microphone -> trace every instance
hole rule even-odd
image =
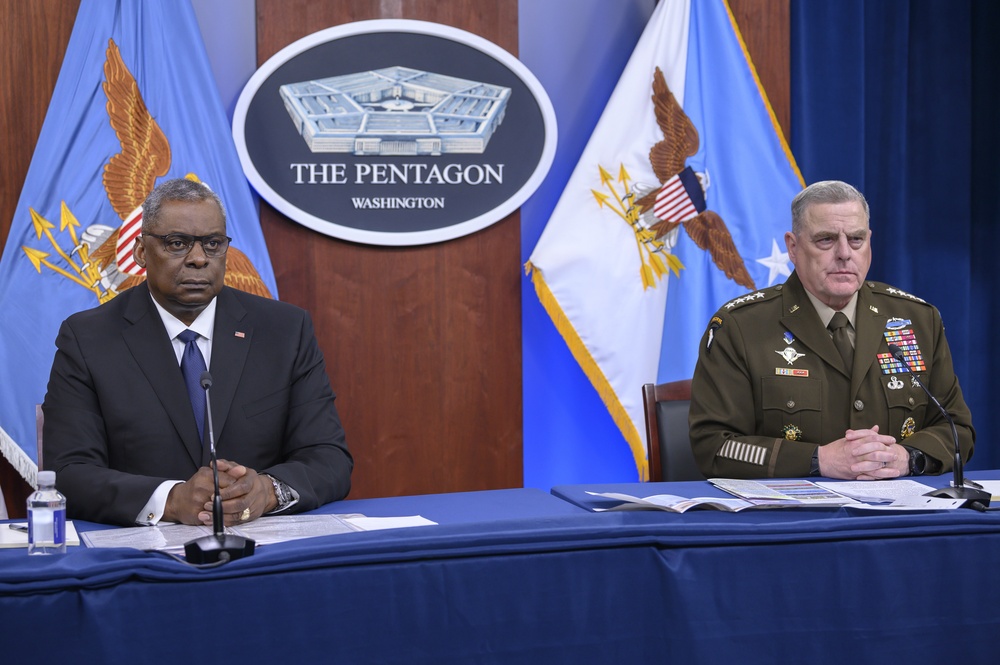
[[[205,410],[210,456],[213,473],[214,486],[213,503],[213,534],[190,541],[184,545],[187,562],[197,564],[222,563],[252,555],[255,547],[255,541],[244,537],[225,533],[213,427],[210,403],[210,389],[212,385],[211,373],[205,370],[200,376],[200,385],[205,392],[206,402]]]
[[[963,506],[984,512],[989,505],[991,497],[990,492],[966,486],[963,471],[964,464],[962,459],[957,430],[953,419],[947,411],[922,382],[917,374],[913,372],[905,358],[904,352],[898,345],[889,343],[888,348],[893,357],[900,362],[916,383],[925,393],[931,401],[943,415],[951,427],[954,449],[953,478],[952,487],[943,488],[926,493],[925,496],[941,498],[961,499],[965,501]]]

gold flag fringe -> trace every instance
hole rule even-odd
[[[532,280],[537,296],[569,348],[572,354],[600,396],[607,409],[629,446],[634,459],[640,481],[648,481],[648,463],[646,457],[645,445],[632,421],[600,367],[593,358],[545,282],[541,271],[529,262],[525,264],[525,270]],[[636,386],[637,393],[642,387]]]
[[[37,466],[28,456],[0,426],[0,453],[22,477],[32,488],[37,488]]]

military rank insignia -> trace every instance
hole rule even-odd
[[[888,344],[894,344],[900,348],[909,367],[909,370],[889,353],[880,353],[877,357],[883,374],[891,374],[911,372],[916,373],[926,371],[926,365],[912,329],[908,328],[902,329],[889,329],[890,322],[883,334]]]

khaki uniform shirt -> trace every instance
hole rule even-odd
[[[880,433],[895,437],[898,442],[926,453],[929,473],[952,469],[954,448],[951,427],[939,410],[888,351],[890,341],[904,349],[916,374],[954,419],[964,460],[971,457],[975,436],[969,410],[963,398],[938,310],[920,299],[881,283],[866,281],[859,291],[855,319],[855,367],[847,368],[795,272],[786,283],[743,296],[724,305],[711,320],[702,340],[693,380],[689,422],[692,445],[698,465],[707,477],[807,477],[816,447],[843,438],[848,429],[866,429],[878,424]]]

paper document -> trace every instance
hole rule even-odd
[[[991,507],[995,504],[1000,504],[1000,480],[979,480],[975,482],[978,482],[984,490],[988,491],[991,495]]]
[[[344,521],[364,531],[371,531],[387,529],[421,526],[436,525],[436,523],[418,515],[414,516],[388,517],[369,517],[358,514],[346,514],[338,516]]]
[[[641,498],[615,492],[601,493],[586,491],[590,495],[625,502],[612,508],[593,508],[594,512],[602,512],[610,510],[624,510],[649,509],[681,513],[691,509],[712,509],[735,512],[749,508],[762,507],[751,502],[736,498],[698,497],[690,499],[678,496],[665,494],[653,495]],[[766,502],[771,506],[775,502]]]
[[[27,548],[28,544],[28,533],[11,529],[10,525],[17,525],[26,526],[28,523],[21,521],[16,521],[9,524],[0,524],[0,548]],[[67,546],[79,546],[81,542],[73,521],[66,521],[66,542]]]
[[[965,503],[964,499],[939,498],[920,495],[907,495],[899,498],[887,504],[883,503],[878,504],[858,503],[847,506],[850,510],[869,511],[890,511],[909,512],[933,510],[954,510],[961,507]]]
[[[865,503],[889,503],[905,497],[920,496],[934,490],[932,487],[910,479],[893,479],[895,480],[869,481],[820,482],[815,483],[821,487]]]
[[[811,481],[802,479],[773,479],[751,480],[711,478],[709,482],[721,489],[742,499],[754,501],[782,501],[789,505],[806,506],[838,506],[855,503],[854,499],[829,490]]]
[[[319,536],[435,523],[418,516],[394,518],[368,518],[356,515],[286,515],[266,516],[235,527],[227,527],[225,532],[255,540],[257,546]],[[211,527],[168,523],[159,525],[131,527],[85,532],[81,538],[88,547],[128,547],[145,550],[183,551],[184,545],[194,539],[214,533]]]

